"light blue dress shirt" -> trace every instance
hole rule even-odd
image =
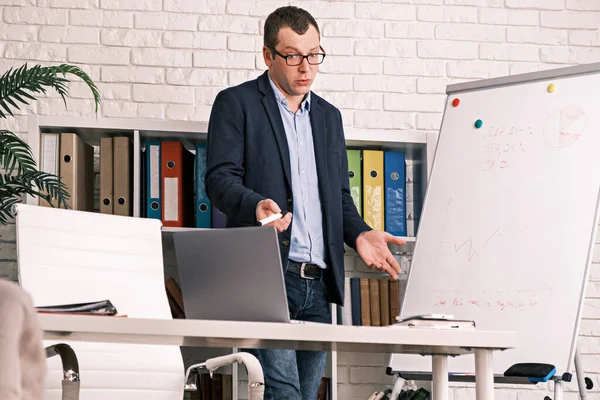
[[[322,268],[326,267],[321,203],[319,193],[312,129],[310,122],[310,90],[295,114],[289,110],[287,100],[269,76],[269,81],[274,92],[279,109],[282,118],[289,149],[293,195],[293,226],[290,246],[289,259],[299,262],[306,262],[315,264]]]

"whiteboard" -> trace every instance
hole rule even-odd
[[[517,331],[517,348],[494,353],[494,373],[501,375],[512,365],[519,362],[549,363],[556,366],[559,376],[571,369],[597,222],[600,171],[600,64],[596,64],[450,86],[417,238],[400,317],[432,313],[452,314],[459,319],[474,320],[478,329]],[[392,355],[389,365],[393,371],[418,372],[431,371],[431,363],[426,356]],[[474,357],[468,356],[449,359],[449,372],[474,373]],[[553,82],[556,87],[553,93],[547,89]],[[476,128],[476,120],[481,120],[483,126]],[[452,104],[457,97],[461,103],[457,106]]]

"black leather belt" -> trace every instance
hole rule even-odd
[[[323,269],[318,266],[317,265],[303,262],[302,263],[291,260],[288,260],[287,272],[288,271],[295,273],[301,276],[302,278],[314,280],[322,279],[323,275]]]

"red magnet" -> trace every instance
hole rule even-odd
[[[452,101],[452,105],[455,107],[456,107],[460,104],[460,100],[457,98],[456,98]]]

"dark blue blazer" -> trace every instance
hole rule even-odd
[[[268,198],[273,200],[284,210],[293,211],[289,151],[282,119],[266,72],[256,79],[221,91],[217,96],[212,107],[208,128],[207,151],[206,190],[211,202],[227,216],[227,227],[237,227],[256,224],[256,208],[259,201]],[[343,304],[344,294],[344,242],[354,249],[357,236],[362,232],[371,229],[359,215],[350,194],[346,148],[341,114],[337,108],[312,92],[310,114],[323,219],[323,225],[327,267],[324,278],[330,302]],[[287,263],[291,233],[294,222],[294,218],[289,228],[278,235],[283,266]]]

